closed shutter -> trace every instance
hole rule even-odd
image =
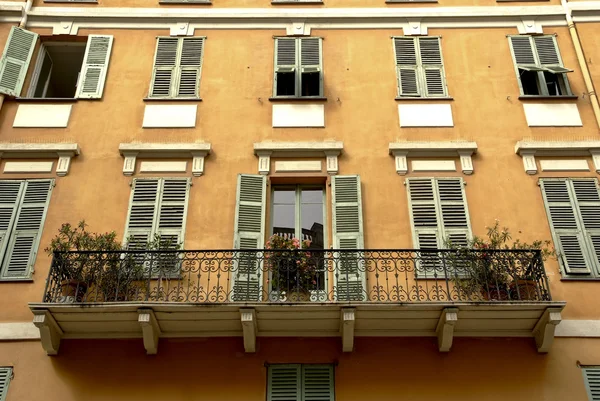
[[[580,274],[587,275],[591,274],[590,265],[590,261],[588,258],[583,230],[575,208],[574,197],[571,192],[569,180],[553,180],[545,179],[540,181],[544,200],[549,221],[552,233],[558,253],[566,274]]]
[[[199,86],[204,48],[204,38],[194,37],[192,38],[182,38],[181,51],[179,79],[178,78],[177,93],[177,97],[199,97]]]
[[[462,178],[440,178],[436,179],[437,191],[439,198],[439,209],[441,213],[444,237],[443,240],[448,241],[454,245],[466,247],[471,237],[471,231],[466,200]]]
[[[38,35],[32,32],[16,27],[12,27],[0,63],[0,93],[12,96],[19,96],[22,88]]]
[[[593,260],[597,274],[600,266],[600,195],[597,183],[595,179],[571,179],[573,190],[577,204],[580,217],[584,229],[586,244],[590,251],[590,259]]]
[[[585,384],[588,395],[590,401],[600,401],[600,367],[588,367],[582,369]]]
[[[19,203],[22,196],[22,191],[25,185],[24,181],[10,180],[12,181],[0,181],[0,255],[6,255],[6,250],[12,229],[13,229]]]
[[[419,96],[418,73],[418,66],[416,48],[416,42],[414,38],[400,37],[394,39],[394,44],[396,63],[398,86],[398,91],[400,96]]]
[[[126,227],[125,240],[130,250],[142,250],[146,248],[148,242],[153,239],[153,232],[154,232],[160,188],[160,179],[134,179]]]
[[[0,368],[0,401],[4,401],[6,400],[9,384],[12,378],[12,368],[2,367],[4,368]]]
[[[302,365],[302,380],[301,401],[334,401],[334,373],[333,366],[329,365]]]
[[[437,205],[435,193],[435,184],[433,179],[429,178],[417,178],[413,179],[409,179],[407,187],[409,200],[409,209],[413,232],[413,239],[414,247],[422,252],[419,253],[420,259],[416,266],[416,275],[425,277],[427,273],[432,273],[435,269],[440,267],[437,250],[439,249],[442,238],[438,216]]]
[[[297,364],[283,365],[271,365],[268,369],[267,401],[301,401],[301,365]]]
[[[363,223],[360,177],[356,175],[350,176],[332,176],[332,189],[333,231],[334,248],[342,250],[364,250]],[[358,253],[340,252],[336,264],[336,270],[334,274],[337,297],[337,301],[361,301],[366,300],[366,283],[365,264]]]
[[[234,231],[234,249],[262,249],[264,245],[264,234],[266,203],[266,177],[262,175],[254,175],[240,174],[238,177],[236,209]],[[236,261],[238,265],[234,267],[232,295],[232,301],[259,301],[262,297],[262,260],[258,259],[255,254],[240,252]]]
[[[160,200],[158,206],[158,221],[156,227],[156,234],[160,235],[161,239],[169,242],[172,244],[182,244],[184,238],[190,183],[189,179],[166,178],[162,180]]]
[[[150,97],[162,97],[167,98],[172,96],[172,90],[173,82],[177,82],[177,61],[179,57],[179,38],[163,37],[157,38],[157,44],[150,93]]]
[[[102,98],[108,67],[113,40],[113,35],[89,35],[81,72],[81,80],[78,86],[76,98]]]
[[[2,277],[7,278],[28,278],[33,270],[42,230],[53,185],[53,180],[30,180],[25,181],[22,198],[18,209],[16,213],[14,228],[10,235],[7,246],[2,266]]]
[[[440,38],[436,37],[423,37],[419,39],[419,51],[422,70],[423,71],[426,93],[426,97],[434,97],[445,96],[446,92],[446,84],[444,75],[444,71],[441,52]]]

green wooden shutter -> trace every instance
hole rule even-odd
[[[442,97],[446,95],[446,84],[439,37],[422,37],[418,39],[419,41],[419,53],[424,82],[425,82],[426,96],[429,97]]]
[[[25,184],[21,201],[16,216],[16,221],[8,243],[2,266],[2,278],[26,278],[30,276],[34,266],[44,222],[54,181],[52,180],[27,180]]]
[[[101,98],[102,96],[108,68],[113,39],[113,35],[89,35],[81,72],[81,79],[78,86],[76,98]]]
[[[302,378],[301,401],[334,401],[335,397],[334,392],[334,370],[332,365],[302,365]]]
[[[576,215],[574,198],[570,190],[567,180],[562,180],[542,179],[540,183],[552,234],[562,265],[566,274],[591,275],[590,264],[586,249],[584,236],[580,222]]]
[[[563,67],[555,35],[545,35],[543,36],[533,36],[532,38],[534,42],[539,65],[545,70],[554,73],[563,73],[572,72],[573,70]]]
[[[264,245],[264,232],[266,209],[266,175],[256,175],[240,174],[238,176],[236,209],[234,229],[234,249],[262,249]],[[233,277],[233,287],[232,300],[237,301],[259,301],[262,297],[262,261],[257,259],[255,255],[241,252],[237,261]]]
[[[8,240],[13,229],[19,203],[22,196],[22,191],[25,185],[25,181],[9,180],[5,181],[0,181],[0,255],[6,255],[6,250],[9,242]]]
[[[301,401],[301,365],[297,364],[277,364],[268,367],[267,401]]]
[[[196,37],[190,38],[182,38],[180,65],[177,89],[177,97],[199,97],[199,87],[204,47],[204,38]]]
[[[439,209],[444,237],[443,240],[448,241],[455,245],[466,247],[471,237],[471,228],[463,182],[462,178],[436,178],[437,194],[439,198]]]
[[[585,384],[588,395],[590,401],[600,401],[600,367],[588,367],[582,369]]]
[[[394,39],[394,45],[396,64],[398,87],[398,92],[399,96],[420,96],[417,73],[418,67],[415,38],[402,37],[398,37]]]
[[[332,182],[333,237],[334,243],[334,248],[342,250],[347,249],[364,249],[362,206],[360,178],[357,174],[349,176],[332,176]],[[352,300],[359,301],[366,300],[366,278],[364,260],[359,259],[359,255],[351,253],[340,253],[337,261],[336,270],[334,274],[337,297],[339,301],[348,301]]]
[[[442,236],[440,225],[440,219],[438,215],[437,199],[434,181],[432,178],[412,178],[407,180],[407,187],[409,203],[409,211],[411,219],[411,224],[413,232],[413,241],[415,249],[426,251],[419,254],[420,258],[415,267],[417,275],[425,277],[429,274],[433,274],[436,269],[440,267],[437,251],[441,246]],[[427,250],[433,250],[428,253]]]
[[[298,67],[297,40],[296,38],[275,38],[275,57],[274,94],[277,96],[280,92],[277,87],[279,74],[288,74],[293,73],[297,75],[299,67]],[[295,96],[298,94],[298,84],[296,84]],[[297,77],[295,81],[298,81]]]
[[[321,45],[322,43],[321,38],[311,37],[307,38],[303,38],[299,39],[300,47],[300,57],[301,77],[301,81],[303,80],[306,74],[319,74],[319,91],[318,96],[322,96],[323,92],[322,51]]]
[[[0,368],[0,401],[5,401],[6,399],[9,385],[12,378],[12,374],[13,374],[12,368],[5,367],[1,367],[3,368]]]
[[[134,179],[133,184],[132,191],[124,239],[128,246],[128,249],[137,250],[145,249],[147,244],[152,238],[155,228],[155,223],[158,210],[158,204],[160,189],[160,179]]]
[[[12,96],[19,96],[24,82],[38,35],[35,33],[13,26],[7,40],[7,44],[2,55],[0,62],[0,93]]]
[[[600,273],[600,195],[596,179],[570,179],[577,204],[577,208],[584,231],[584,237],[586,241],[586,245],[589,251],[589,259],[593,261],[596,268],[596,273]]]
[[[511,46],[511,50],[514,62],[517,68],[528,70],[539,70],[535,67],[538,65],[534,52],[532,40],[530,36],[510,36],[509,38]]]
[[[173,96],[173,83],[178,81],[178,63],[180,52],[180,38],[164,37],[158,37],[157,43],[150,93],[150,97],[161,97],[168,98]]]
[[[182,244],[184,240],[186,218],[190,184],[190,180],[186,178],[166,178],[161,180],[161,184],[160,199],[158,205],[158,220],[156,226],[156,234],[160,235],[162,239],[169,241],[174,244]]]

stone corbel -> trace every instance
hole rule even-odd
[[[458,308],[445,308],[442,312],[436,330],[436,335],[437,333],[439,352],[449,352],[452,345],[453,340],[454,328],[458,319]]]
[[[463,151],[459,150],[458,153],[460,157],[461,168],[463,173],[466,175],[472,175],[473,173],[473,168],[472,157],[473,151]]]
[[[539,353],[547,353],[552,345],[555,333],[556,326],[561,322],[561,309],[555,308],[547,308],[533,330],[533,335],[535,338],[537,348]]]
[[[393,150],[392,153],[395,159],[395,167],[398,174],[402,176],[407,174],[408,170],[407,157],[408,152],[406,151],[399,151]]]
[[[57,153],[59,157],[56,169],[56,174],[59,176],[66,176],[68,173],[70,166],[71,158],[75,155],[71,152],[57,152]]]
[[[330,175],[336,175],[339,171],[339,169],[338,158],[341,152],[342,151],[335,150],[331,151],[325,151],[326,159],[326,163],[327,173]]]
[[[241,308],[240,311],[241,322],[243,331],[243,337],[245,352],[250,353],[256,352],[256,341],[257,329],[256,314],[254,309],[250,308]]]
[[[530,175],[535,175],[537,172],[537,165],[535,159],[535,151],[531,150],[533,151],[521,151],[520,154],[522,158],[523,165],[526,173]]]
[[[408,19],[408,24],[403,27],[403,31],[405,36],[427,35],[427,27],[421,24],[421,20],[419,19]]]
[[[209,151],[205,150],[207,151],[193,151],[191,152],[193,157],[192,164],[192,172],[193,176],[198,177],[200,177],[204,172],[204,161],[205,157],[209,154]]]
[[[286,28],[286,35],[289,36],[310,36],[310,34],[311,30],[309,26],[305,24],[305,22],[301,21],[303,22],[293,22],[288,26]]]
[[[157,354],[159,338],[161,331],[153,311],[152,309],[138,309],[138,321],[140,325],[142,330],[143,340],[144,346],[148,355],[153,355]]]
[[[518,24],[518,28],[519,34],[543,34],[543,28],[541,24],[532,19],[522,19],[522,23]]]
[[[45,310],[37,310],[33,311],[34,316],[33,323],[39,329],[42,346],[48,355],[57,355],[60,345],[61,339],[64,333],[49,311]]]
[[[592,155],[592,158],[595,170],[599,175],[600,173],[600,149],[593,149],[595,150],[590,150],[590,154]],[[1,157],[1,153],[0,155]]]
[[[341,331],[342,340],[343,352],[352,352],[354,343],[355,317],[355,308],[342,308],[341,311],[340,333]]]
[[[193,36],[195,31],[194,27],[189,25],[189,22],[180,22],[170,28],[170,36]]]
[[[131,152],[127,151],[129,152],[123,152],[124,161],[123,168],[123,174],[126,176],[131,176],[135,173],[136,160],[138,152]]]
[[[273,151],[256,151],[256,155],[258,156],[258,170],[259,174],[266,175],[268,175],[270,171],[270,159],[272,152]]]

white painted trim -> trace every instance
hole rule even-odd
[[[541,171],[590,171],[589,166],[587,160],[583,159],[548,159],[544,160],[540,160],[540,165]]]
[[[431,171],[456,171],[456,164],[454,160],[412,160],[411,165],[412,171],[416,172]]]
[[[140,172],[185,172],[187,168],[187,161],[142,161],[140,164]]]
[[[77,143],[0,143],[0,157],[4,159],[14,158],[27,159],[37,158],[46,159],[53,159],[58,158],[58,163],[56,169],[57,176],[63,176],[67,175],[70,167],[71,158],[80,154],[80,149]]]
[[[270,170],[270,157],[280,157],[284,158],[291,157],[297,158],[304,157],[326,157],[327,174],[334,175],[339,172],[338,157],[343,148],[343,142],[326,142],[266,142],[254,143],[254,154],[259,157],[258,164],[258,170],[260,174],[269,174]]]
[[[40,340],[40,333],[37,327],[31,322],[16,322],[12,323],[0,323],[0,341],[30,340]]]
[[[40,162],[15,162],[9,161],[5,163],[3,173],[21,173],[25,172],[34,173],[48,173],[52,171],[53,165],[52,161],[48,162],[44,161]]]
[[[19,104],[17,110],[13,123],[13,127],[18,128],[67,128],[73,104]]]
[[[322,162],[319,160],[307,160],[303,161],[292,160],[288,161],[275,161],[275,172],[320,172],[322,169]]]
[[[119,152],[124,158],[123,175],[130,176],[135,173],[136,160],[138,157],[143,158],[192,158],[192,175],[198,177],[204,174],[204,158],[210,154],[211,150],[211,143],[139,143],[121,143],[119,146]]]
[[[556,327],[555,337],[600,337],[600,320],[563,320],[560,325]]]
[[[591,156],[593,161],[596,172],[600,174],[600,141],[524,141],[518,141],[515,145],[515,153],[523,157],[524,168],[527,174],[533,174],[537,173],[537,168],[535,160],[535,156],[561,157],[571,157],[576,156],[587,157]]]
[[[460,157],[461,169],[464,174],[469,175],[473,173],[472,155],[477,153],[477,146],[476,142],[459,141],[441,141],[437,142],[419,141],[406,141],[406,142],[389,143],[389,154],[394,156],[396,172],[400,175],[405,175],[408,171],[408,165],[407,158],[420,157]]]

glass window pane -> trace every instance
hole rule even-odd
[[[320,189],[303,189],[301,195],[301,203],[305,204],[306,203],[314,203],[323,204],[323,190],[319,188]]]
[[[311,249],[323,249],[324,245],[323,224],[323,208],[322,204],[302,204],[301,208],[302,240],[311,240]]]
[[[292,206],[295,202],[295,190],[292,188],[288,189],[275,189],[273,192],[273,203],[276,204],[292,204]]]
[[[280,204],[278,205],[273,205],[273,223],[272,232],[274,235],[278,235],[283,236],[287,238],[295,236],[295,208],[293,204]]]

